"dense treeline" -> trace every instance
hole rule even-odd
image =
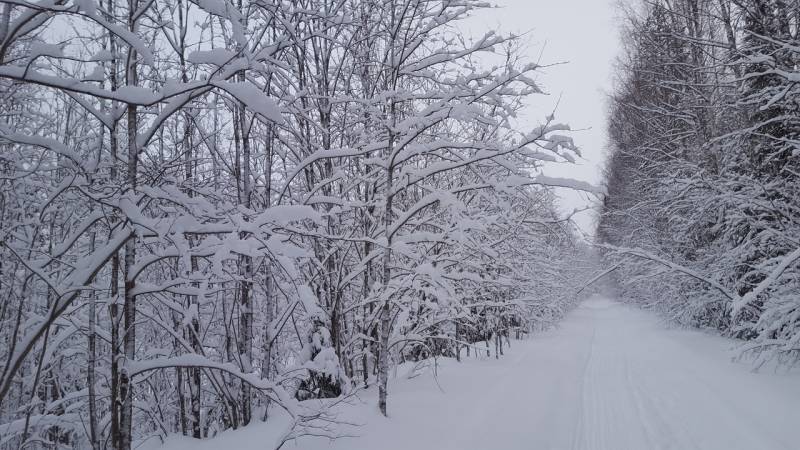
[[[744,349],[761,363],[774,358],[793,364],[800,353],[800,202],[800,118],[798,62],[800,58],[800,2],[793,0],[650,0],[637,3],[627,14],[624,33],[625,51],[618,64],[619,78],[610,101],[610,158],[607,169],[607,191],[598,231],[608,259],[620,264],[615,274],[628,298],[659,309],[683,323],[716,329],[725,334],[748,340]]]
[[[551,117],[534,130],[517,131],[514,116],[539,89],[533,79],[538,67],[521,60],[516,37],[489,33],[475,40],[458,33],[455,23],[484,5],[478,1],[388,0],[89,0],[43,1],[0,1],[0,404],[0,448],[132,448],[139,442],[178,433],[202,439],[280,413],[291,418],[284,440],[304,433],[335,437],[325,403],[301,400],[345,396],[357,386],[378,386],[380,411],[387,412],[387,381],[392,365],[437,356],[462,356],[462,350],[477,343],[501,353],[504,340],[556,320],[570,304],[582,252],[568,224],[558,217],[549,185],[591,190],[588,186],[538,175],[541,161],[572,161],[578,151]]]

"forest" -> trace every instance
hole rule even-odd
[[[279,445],[300,435],[338,436],[331,404],[308,399],[344,398],[361,387],[378,386],[380,412],[392,410],[386,381],[395,365],[461,355],[461,349],[501,353],[508,340],[557,321],[575,299],[569,287],[587,250],[556,206],[552,185],[598,193],[591,184],[545,176],[537,169],[545,162],[571,163],[580,155],[565,126],[551,116],[523,131],[515,117],[526,102],[544,92],[535,80],[539,66],[521,55],[519,37],[492,32],[472,38],[457,30],[455,23],[487,5],[476,1],[390,0],[3,0],[0,29],[0,448],[110,448],[123,450],[176,433],[203,440],[279,413],[292,418]]]
[[[609,102],[609,159],[607,165],[607,190],[596,235],[616,279],[622,280],[622,297],[660,311],[676,321],[747,341],[742,351],[759,365],[776,360],[793,366],[800,355],[800,203],[800,73],[797,66],[800,59],[800,2],[793,0],[701,0],[657,1],[629,9],[624,20],[624,54],[618,62],[618,80]]]
[[[621,39],[606,100],[606,142],[580,143],[541,77],[560,63],[532,53],[530,36],[479,22],[495,6],[482,0],[0,0],[0,450],[281,448],[466,450],[551,448],[635,450],[665,448],[789,450],[796,447],[800,379],[800,134],[800,0],[624,0],[614,4]],[[553,177],[548,167],[576,168],[605,147],[602,186],[574,177]],[[596,231],[581,230],[560,193],[575,191],[594,202]],[[530,105],[555,105],[551,113],[531,118]],[[536,2],[537,19],[548,20],[547,2]],[[754,373],[764,367],[775,373],[769,379]]]

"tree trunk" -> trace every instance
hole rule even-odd
[[[87,380],[89,416],[89,435],[91,448],[94,450],[99,450],[96,392],[96,292],[89,292],[89,317],[87,351],[88,355]],[[90,251],[94,253],[96,236],[94,232],[90,236]]]
[[[125,244],[124,271],[124,298],[123,302],[124,316],[124,329],[123,342],[125,363],[120,372],[120,397],[122,401],[122,408],[120,412],[120,450],[130,450],[132,437],[133,391],[132,381],[128,373],[127,365],[135,359],[136,341],[136,298],[134,294],[136,283],[133,272],[136,261],[136,238],[132,236]],[[137,155],[136,145],[137,109],[135,105],[128,105],[128,164],[127,185],[131,194],[135,192],[136,187]]]
[[[390,162],[387,172],[386,193],[384,217],[384,227],[387,241],[383,256],[382,266],[383,272],[383,299],[380,312],[380,332],[378,354],[378,365],[379,409],[383,415],[387,417],[387,396],[389,360],[390,314],[390,300],[388,291],[391,274],[390,264],[391,260],[391,248],[392,240],[389,234],[392,218],[393,195],[392,190],[393,167]],[[390,139],[389,151],[392,152],[392,139]]]
[[[455,323],[455,354],[457,362],[461,362],[460,347],[460,330],[459,323],[457,320]]]
[[[110,296],[109,313],[111,326],[110,347],[111,353],[110,376],[110,407],[111,411],[110,424],[110,437],[113,448],[120,449],[120,417],[122,400],[119,396],[119,389],[120,375],[119,366],[121,346],[119,332],[119,327],[121,321],[119,307],[119,284],[120,262],[119,252],[115,252],[111,258],[110,277]],[[113,183],[118,178],[117,165],[119,146],[117,131],[117,120],[109,130],[110,170],[110,177]],[[117,72],[118,66],[116,58],[111,65],[109,79],[112,91],[116,91],[118,87]],[[115,54],[117,49],[113,33],[108,33],[109,52]],[[109,14],[115,14],[115,5],[113,0],[109,0],[106,8]]]
[[[124,356],[124,363],[120,371],[119,395],[123,405],[120,412],[119,437],[119,450],[130,450],[132,442],[133,408],[133,384],[128,371],[128,365],[135,359],[136,343],[136,298],[134,292],[136,285],[134,273],[136,261],[136,248],[137,240],[134,234],[125,242],[124,270],[124,285],[123,300],[125,332],[123,336]],[[138,152],[136,139],[138,126],[137,115],[137,106],[129,104],[127,108],[127,144],[128,148],[127,161],[126,192],[130,197],[130,201],[135,201],[136,183],[138,168]],[[127,86],[138,86],[138,77],[136,67],[136,51],[131,46],[127,61],[126,76]],[[129,0],[129,8],[128,25],[131,32],[136,32],[136,15],[138,11],[138,0]]]
[[[253,309],[251,281],[253,276],[252,271],[252,257],[243,254],[239,259],[242,280],[240,284],[240,318],[239,329],[240,335],[239,348],[242,370],[246,373],[252,373]],[[244,104],[239,104],[238,126],[240,130],[242,149],[242,166],[241,181],[243,193],[240,203],[247,209],[251,209],[251,155],[249,137],[246,120],[246,113]],[[241,425],[249,424],[252,414],[252,408],[251,389],[249,384],[242,382],[240,402],[241,412]],[[240,74],[243,82],[245,74]],[[247,238],[244,234],[240,238]]]
[[[273,296],[274,289],[270,263],[266,261],[265,265],[265,327],[262,370],[262,379],[271,379],[273,367],[273,341],[274,339],[272,326],[275,319],[275,306]],[[265,149],[265,192],[264,209],[269,209],[271,205],[271,198],[272,156],[273,134],[272,125],[268,125],[266,130]],[[263,421],[267,420],[269,415],[270,401],[269,397],[265,397],[264,408]]]

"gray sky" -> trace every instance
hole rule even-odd
[[[606,94],[610,89],[611,69],[619,44],[615,16],[615,0],[492,0],[500,8],[480,11],[469,27],[475,32],[485,32],[488,27],[506,32],[527,33],[526,40],[530,42],[530,58],[543,64],[566,63],[546,69],[540,78],[541,85],[550,97],[536,97],[526,118],[532,127],[553,109],[560,98],[556,115],[556,120],[569,124],[575,131],[573,135],[585,158],[576,165],[558,165],[545,168],[548,175],[569,177],[600,184],[606,144],[605,122]],[[588,195],[580,193],[560,191],[563,210],[569,211],[589,205]],[[584,212],[576,217],[576,222],[587,233],[594,233],[594,213]]]

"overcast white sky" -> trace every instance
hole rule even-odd
[[[566,64],[547,68],[539,79],[549,97],[536,97],[527,118],[531,127],[551,111],[561,97],[555,117],[560,122],[568,123],[576,131],[573,135],[585,158],[576,165],[547,167],[548,175],[570,177],[600,184],[606,144],[605,121],[605,94],[610,90],[611,68],[618,49],[618,34],[615,17],[615,0],[492,0],[500,8],[481,11],[468,25],[471,32],[481,34],[489,29],[498,29],[505,32],[526,33],[531,60],[545,64],[562,62]],[[560,191],[563,210],[568,211],[586,206],[590,200],[586,194]],[[576,217],[576,222],[587,234],[595,231],[593,213],[585,212]]]

